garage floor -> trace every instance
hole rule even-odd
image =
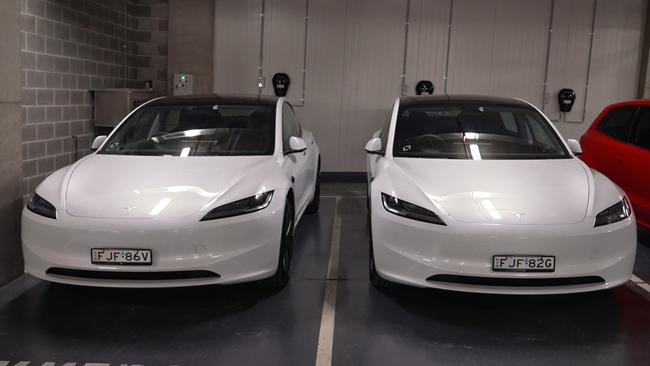
[[[28,365],[66,366],[90,364],[123,365],[313,365],[330,361],[328,350],[331,344],[333,365],[591,365],[650,365],[650,286],[629,283],[612,291],[575,295],[532,297],[475,295],[398,287],[385,293],[376,291],[368,282],[365,184],[328,184],[323,186],[321,212],[314,216],[305,216],[296,233],[294,272],[289,286],[277,293],[262,291],[255,285],[159,290],[124,290],[79,288],[49,284],[24,276],[0,289],[0,365]],[[650,234],[641,231],[635,275],[642,281],[650,281]],[[330,259],[335,264],[338,257],[339,269],[327,282]],[[330,257],[330,243],[340,244],[340,255]],[[328,294],[328,305],[323,317],[323,303],[326,287],[336,292]],[[333,337],[328,337],[327,324],[334,325]],[[340,222],[334,219],[337,202]]]

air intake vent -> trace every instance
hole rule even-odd
[[[170,271],[148,272],[137,272],[107,271],[83,270],[57,268],[49,268],[46,273],[49,275],[71,277],[90,279],[113,280],[153,281],[195,279],[213,279],[220,278],[220,275],[213,272],[204,270],[186,271]]]
[[[602,278],[597,276],[571,277],[563,278],[502,278],[453,275],[439,274],[426,279],[430,282],[441,282],[467,285],[484,286],[511,287],[546,287],[563,286],[582,285],[603,283],[606,281]]]

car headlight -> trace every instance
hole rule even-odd
[[[27,202],[26,207],[31,211],[39,215],[53,219],[56,219],[56,210],[54,206],[46,200],[34,192]]]
[[[424,208],[402,200],[384,193],[382,193],[382,202],[385,209],[389,212],[396,215],[419,221],[427,222],[429,223],[446,226],[443,220],[433,212]]]
[[[267,191],[269,192],[262,193],[220,206],[210,211],[206,216],[201,219],[201,221],[205,221],[237,216],[254,212],[259,211],[269,206],[273,196],[273,191]]]
[[[621,201],[613,205],[601,212],[597,216],[593,227],[597,227],[606,225],[621,221],[631,216],[632,211],[629,204],[628,200],[624,197]]]

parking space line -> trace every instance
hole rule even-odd
[[[31,361],[21,361],[13,364],[9,361],[0,361],[0,366],[29,366],[31,363]],[[111,363],[103,363],[91,362],[89,363],[85,363],[79,364],[85,366],[111,366]],[[56,362],[48,361],[40,365],[42,366],[57,366]],[[75,362],[66,362],[60,365],[63,366],[75,366],[78,364]],[[119,366],[143,366],[140,364],[127,364],[123,363]],[[177,365],[171,365],[174,366],[179,366]]]
[[[366,198],[366,195],[343,195],[345,196],[337,195],[321,195],[321,198],[356,198],[354,199]]]
[[[331,366],[332,362],[336,305],[336,298],[339,260],[341,229],[341,223],[340,202],[342,197],[336,196],[334,223],[332,228],[330,252],[324,299],[323,304],[316,358],[316,366]]]
[[[640,278],[635,275],[634,274],[631,278],[631,282],[638,286],[647,292],[649,292],[650,294],[650,284],[646,283],[643,279]]]

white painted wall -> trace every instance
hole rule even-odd
[[[472,93],[524,98],[544,109],[568,138],[579,138],[597,113],[606,105],[615,101],[635,98],[638,88],[646,0],[376,0],[215,0],[214,91],[221,93],[258,93],[258,75],[266,81],[261,94],[272,94],[271,77],[277,72],[286,72],[293,78],[289,95],[304,126],[314,132],[321,145],[324,171],[361,171],[365,169],[363,146],[373,131],[380,128],[394,99],[403,92],[413,96],[416,82],[425,78],[434,82],[437,93]],[[557,91],[564,87],[574,88],[578,96],[573,111],[565,116],[560,115],[556,101]]]

